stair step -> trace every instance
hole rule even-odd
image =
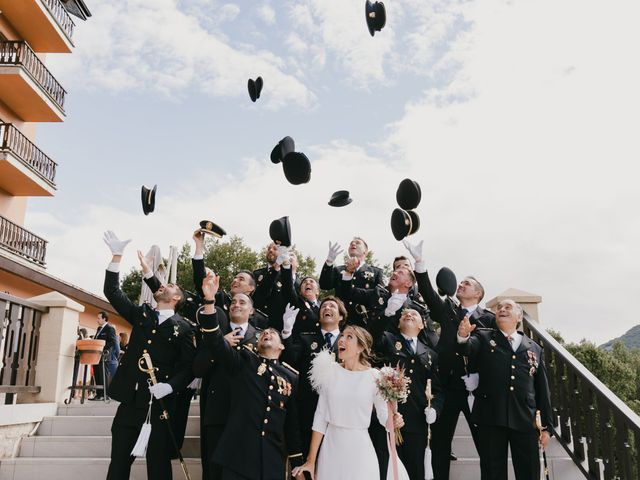
[[[83,478],[89,478],[100,479],[105,478],[108,470],[109,458],[86,458],[28,458],[2,459],[0,463],[0,480],[32,480],[40,478],[46,478],[46,480],[67,480],[79,477],[80,473]],[[147,480],[146,467],[146,460],[137,458],[132,467],[130,480]],[[202,479],[201,463],[199,458],[185,458],[185,462],[193,480]],[[184,478],[181,467],[178,461],[172,461],[172,470],[174,479]]]
[[[35,436],[22,439],[20,447],[19,457],[24,458],[32,457],[55,458],[71,457],[76,458],[80,457],[85,458],[109,458],[111,449],[111,436]],[[200,438],[197,436],[186,436],[181,450],[184,457],[200,458]]]
[[[56,416],[54,417],[44,417],[36,433],[37,436],[110,436],[111,432],[112,416]],[[199,436],[199,417],[192,416],[188,418],[186,432],[187,436]]]
[[[469,458],[471,459],[478,458],[478,456],[472,436],[466,436],[456,435],[453,440],[452,445],[452,450],[458,458]],[[565,459],[569,458],[568,455],[556,438],[551,438],[546,451],[548,459],[555,458]]]
[[[88,401],[83,404],[69,404],[71,405],[59,404],[56,412],[58,416],[114,416],[120,403],[114,400],[107,401],[109,402],[97,401]],[[200,406],[199,401],[192,401],[190,407],[189,416],[199,416],[200,412]]]
[[[564,458],[548,458],[549,477],[553,480],[584,480],[584,476],[575,464],[569,457]],[[480,475],[479,458],[458,458],[458,460],[451,462],[450,475],[450,480],[473,479],[479,479]],[[508,480],[515,480],[511,459],[509,459],[508,474]]]

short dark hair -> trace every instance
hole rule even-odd
[[[235,274],[237,275],[241,273],[247,274],[249,277],[251,286],[256,287],[256,282],[254,274],[251,271],[247,270],[240,270]]]
[[[473,276],[469,276],[465,277],[468,278],[474,281],[477,289],[480,291],[480,296],[479,301],[482,301],[483,297],[484,299],[485,292],[484,288],[480,282]]]
[[[177,287],[180,297],[180,298],[176,303],[175,310],[176,312],[181,310],[185,302],[185,296],[186,298],[185,292],[183,288],[176,284],[173,284]]]
[[[346,324],[347,316],[347,311],[345,306],[342,300],[335,296],[329,295],[320,301],[319,309],[321,309],[323,304],[328,301],[332,301],[336,303],[338,307],[339,313],[343,318],[341,322],[339,322],[339,327],[342,328]]]
[[[108,322],[109,317],[108,313],[104,311],[100,311],[99,314],[104,320]]]
[[[401,260],[405,260],[410,262],[408,263],[411,263],[409,259],[405,256],[404,255],[400,255],[395,257],[392,263],[392,267],[394,267],[396,262],[400,261]]]

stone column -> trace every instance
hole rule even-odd
[[[34,403],[51,402],[60,403],[68,394],[67,387],[71,385],[72,380],[76,339],[79,322],[79,313],[84,311],[84,306],[57,292],[54,291],[28,299],[29,301],[45,307],[49,307],[49,314],[43,314],[42,319],[39,340],[35,384],[42,388],[39,394],[22,395],[21,403]]]
[[[538,304],[542,302],[541,296],[513,288],[510,288],[503,292],[486,303],[487,307],[495,311],[496,304],[505,299],[510,299],[521,305],[523,309],[529,316],[532,319],[539,323]]]

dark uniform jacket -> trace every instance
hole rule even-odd
[[[429,279],[427,272],[422,273],[414,272],[417,280],[419,291],[429,308],[432,320],[440,324],[440,337],[436,349],[439,355],[439,367],[440,379],[444,387],[459,390],[467,390],[461,377],[475,370],[475,367],[471,364],[467,367],[465,360],[457,350],[457,328],[464,315],[462,309],[449,298],[442,299],[433,288]],[[495,328],[495,316],[492,312],[485,310],[478,306],[470,318],[470,323],[475,325],[479,328]]]
[[[387,288],[379,285],[369,289],[353,287],[348,289],[348,281],[342,281],[343,286],[348,293],[349,300],[366,308],[370,319],[367,324],[367,328],[375,339],[384,331],[389,331],[395,333],[399,333],[399,321],[403,309],[413,309],[419,312],[424,321],[424,327],[418,337],[427,344],[430,348],[435,349],[438,342],[439,338],[429,314],[429,310],[423,303],[419,302],[415,295],[408,294],[405,303],[394,315],[387,317],[384,312],[387,306],[391,294]]]
[[[287,269],[283,268],[281,271],[282,289],[286,303],[288,303],[300,310],[297,314],[293,329],[293,337],[298,338],[301,332],[320,332],[319,313],[319,301],[311,302],[307,300],[299,294],[299,286],[295,285],[291,268]]]
[[[193,276],[199,301],[198,308],[201,303],[200,299],[203,298],[202,289],[202,283],[206,275],[206,271],[204,261],[203,259],[192,259]],[[268,325],[268,318],[266,314],[259,310],[256,304],[255,291],[251,298],[254,302],[254,315],[253,313],[248,322],[258,329],[265,329]],[[220,289],[215,296],[215,302],[216,306],[221,308],[228,319],[229,317],[229,310],[232,298],[231,298],[230,294]]]
[[[256,270],[253,272],[256,282],[256,289],[254,293],[254,307],[265,313],[269,321],[269,326],[281,331],[283,326],[282,321],[282,317],[289,299],[289,297],[285,290],[283,276],[284,269],[277,270],[272,267],[268,266]],[[297,279],[293,283],[294,291],[299,284]],[[291,269],[287,270],[291,273]]]
[[[483,330],[471,335],[467,343],[458,344],[458,350],[472,359],[477,366],[480,378],[479,385],[475,392],[475,401],[471,419],[479,425],[499,426],[525,432],[535,429],[535,412],[540,409],[542,424],[550,433],[552,428],[552,415],[546,370],[543,360],[543,348],[521,332],[515,333],[523,337],[520,345],[514,353],[511,345],[502,332],[498,330]]]
[[[418,338],[416,354],[413,353],[406,339],[399,333],[385,332],[382,336],[374,341],[374,348],[377,354],[382,360],[381,365],[389,365],[403,369],[405,373],[411,380],[407,402],[398,404],[398,410],[403,416],[406,425],[402,428],[402,432],[427,434],[427,427],[424,410],[428,405],[426,394],[427,379],[431,379],[431,386],[433,397],[431,407],[435,409],[439,416],[445,400],[438,376],[438,355],[434,350],[426,345],[424,341]]]
[[[141,407],[147,406],[150,397],[147,381],[149,376],[138,368],[138,361],[144,352],[148,352],[156,369],[156,377],[159,382],[169,383],[175,392],[182,390],[193,380],[192,363],[195,351],[194,331],[190,324],[177,314],[165,320],[162,324],[158,325],[157,314],[149,304],[134,305],[119,288],[119,274],[107,270],[104,285],[104,294],[114,308],[132,327],[128,348],[121,360],[115,375],[108,389],[110,397],[124,404],[133,403]]]
[[[106,352],[105,361],[107,363],[114,363],[119,360],[120,350],[119,339],[113,326],[107,323],[100,328],[99,326],[99,331],[95,337],[95,339],[106,340],[104,351]]]
[[[319,283],[320,289],[327,290],[335,289],[335,295],[344,302],[348,313],[347,324],[353,324],[365,327],[370,317],[369,313],[365,306],[361,305],[354,301],[349,299],[349,288],[352,287],[370,289],[383,284],[383,273],[380,268],[364,264],[354,272],[353,276],[351,281],[343,283],[342,276],[342,272],[346,270],[346,266],[342,265],[337,267],[334,265],[330,266],[325,263],[322,269]]]
[[[260,356],[248,344],[239,349],[230,347],[224,339],[216,315],[200,314],[199,318],[202,330],[214,330],[203,337],[203,342],[211,348],[214,362],[219,362],[221,368],[227,369],[231,379],[231,407],[225,428],[213,458],[214,462],[251,480],[281,480],[285,475],[287,452],[293,466],[302,464],[296,398],[298,387],[298,374],[278,360],[269,360]]]

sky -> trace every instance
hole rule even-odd
[[[36,144],[59,163],[56,197],[31,199],[25,226],[48,240],[47,267],[50,273],[99,294],[110,254],[101,237],[106,229],[133,240],[124,258],[124,270],[135,265],[135,250],[185,244],[201,219],[211,219],[258,250],[268,242],[268,223],[284,214],[290,217],[294,244],[322,264],[330,240],[346,245],[355,234],[364,237],[383,264],[407,250],[393,238],[389,227],[398,182],[407,177],[421,184],[420,229],[408,240],[424,242],[424,256],[432,273],[446,265],[460,276],[473,274],[485,285],[487,300],[512,287],[541,295],[540,316],[543,326],[560,331],[566,340],[604,342],[640,323],[630,312],[639,297],[640,193],[638,186],[640,86],[638,1],[613,0],[605,4],[589,0],[386,1],[387,23],[372,39],[366,28],[363,0],[296,0],[223,2],[211,0],[90,0],[92,18],[77,25],[72,55],[49,54],[46,65],[67,90],[65,123],[39,125]],[[287,184],[280,166],[268,161],[272,147],[288,134],[312,162],[311,182],[298,186]],[[158,184],[155,213],[144,217],[140,204],[140,186]],[[327,206],[332,191],[348,189],[354,202],[343,209]],[[247,78],[264,77],[262,97],[252,104],[246,89]]]

